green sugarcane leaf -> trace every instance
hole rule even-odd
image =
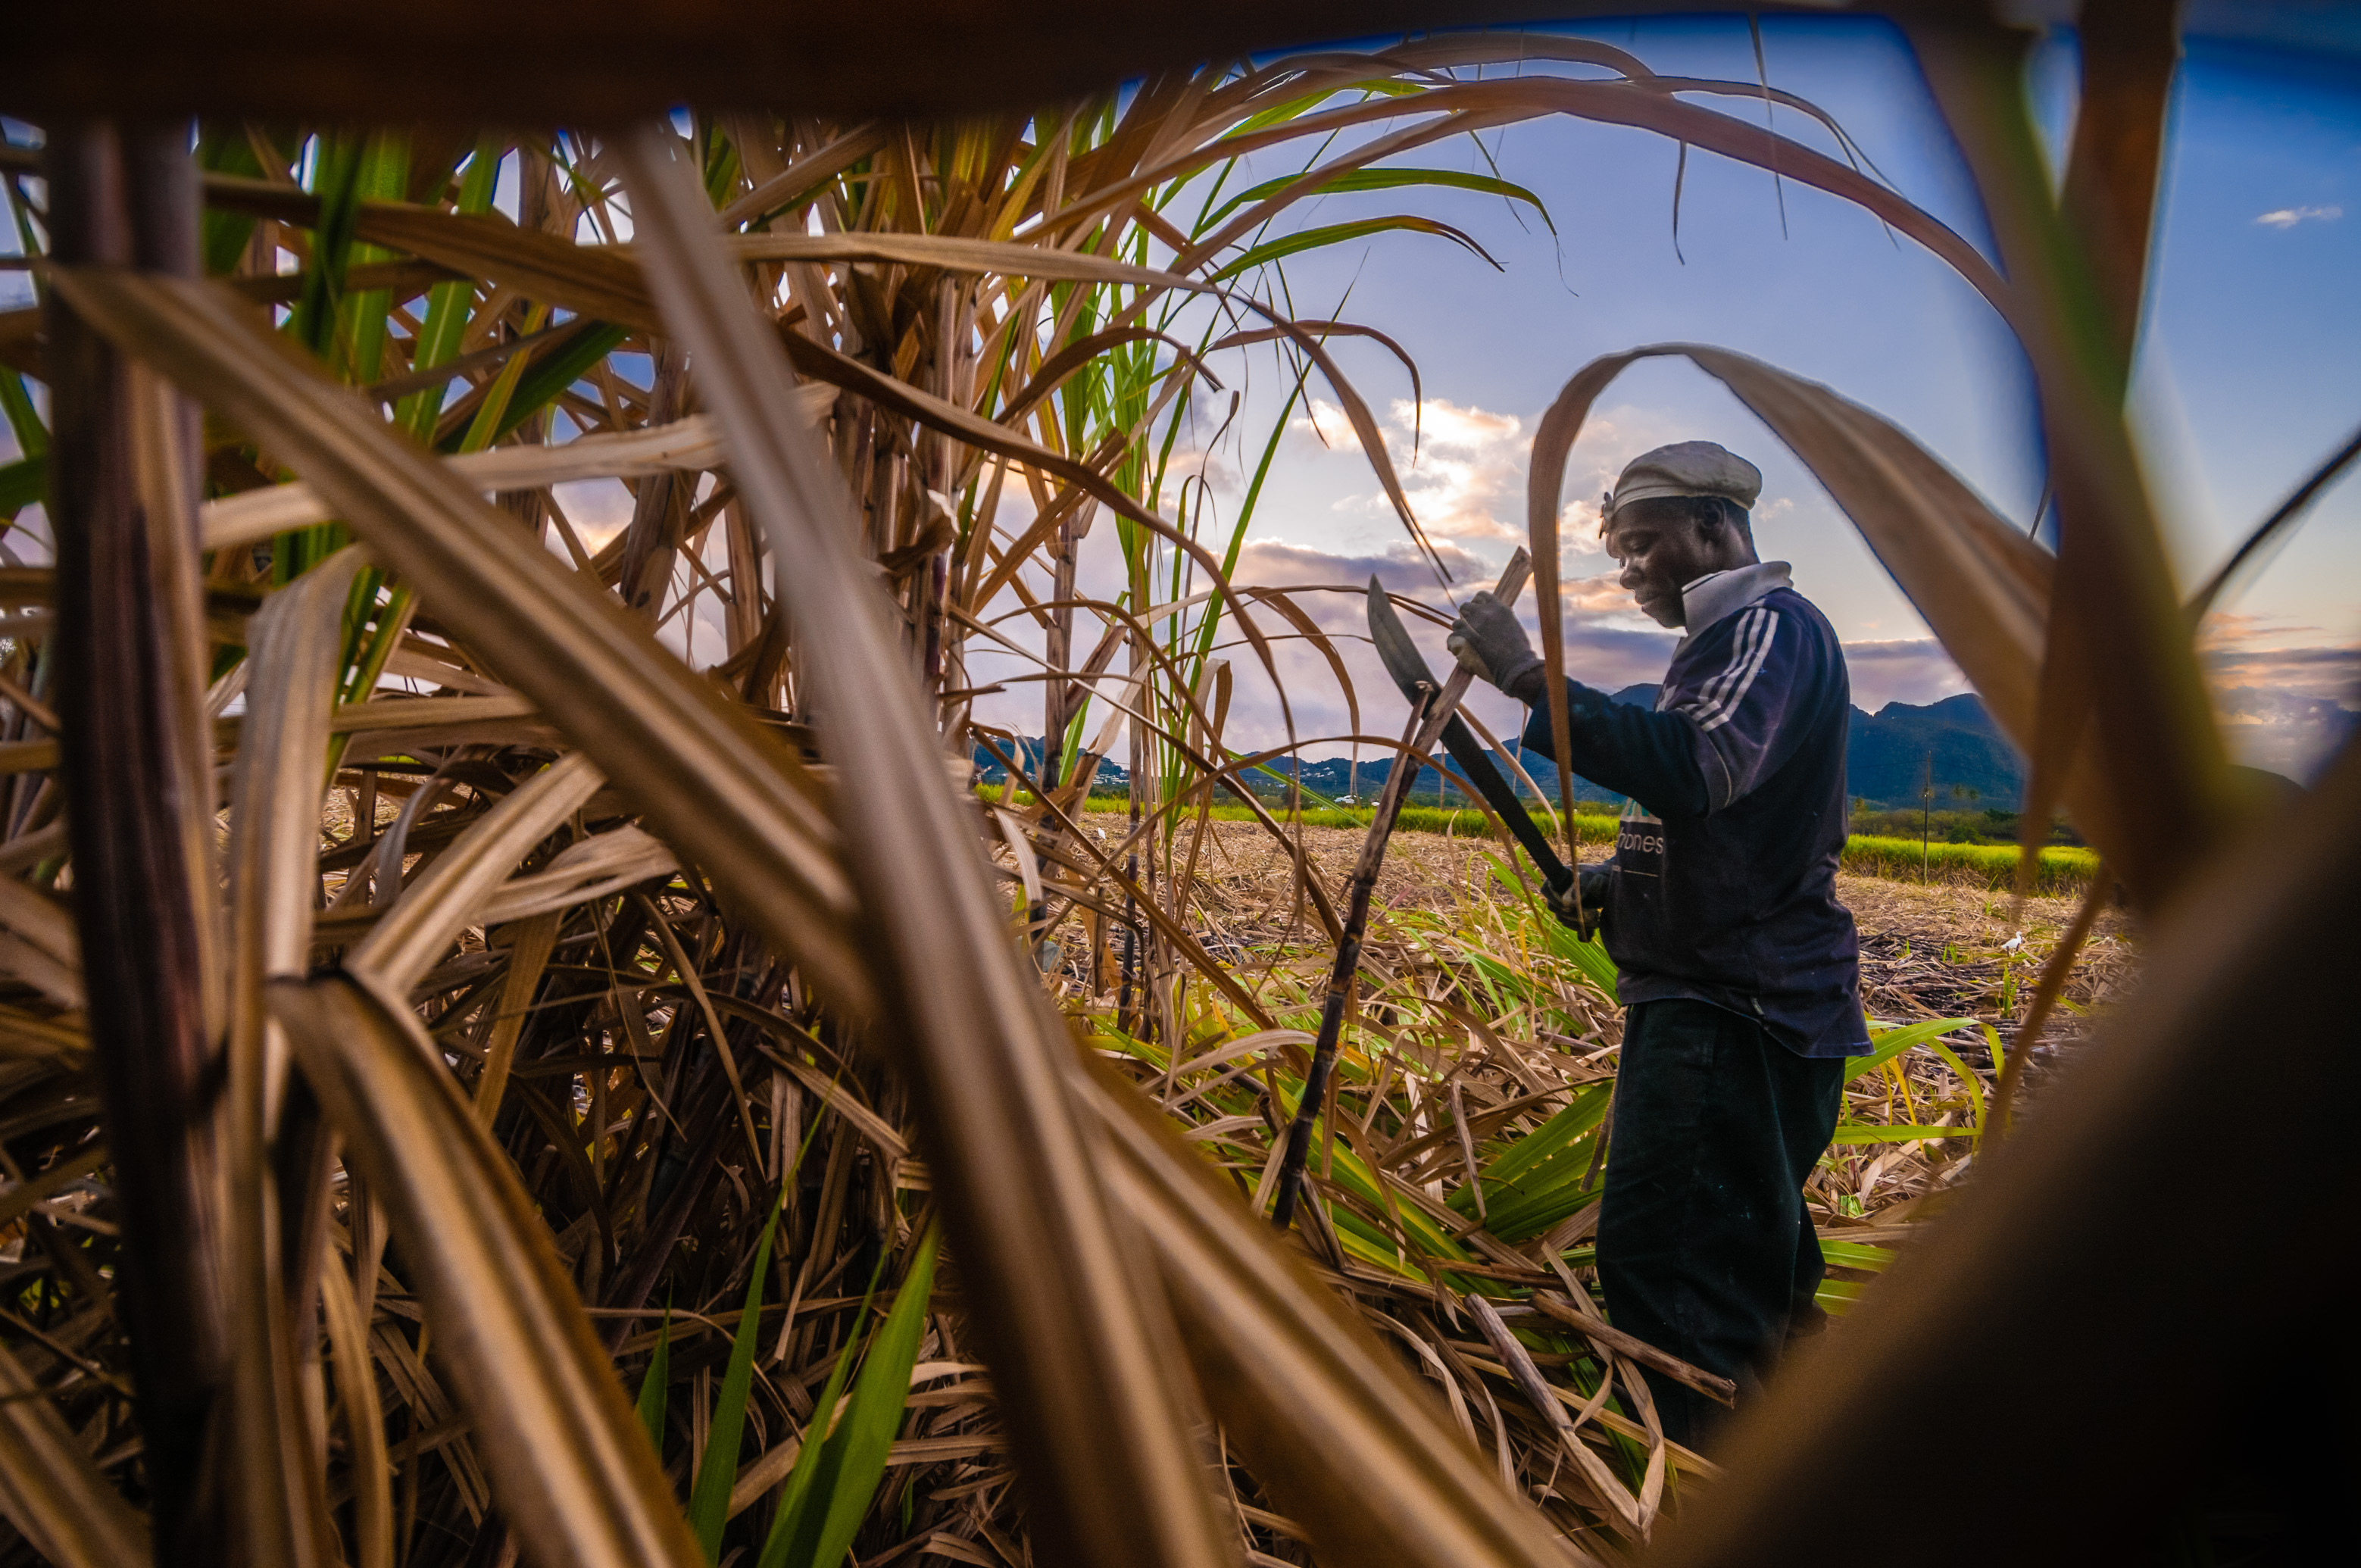
[[[761,1305],[780,1212],[787,1188],[783,1181],[757,1249],[733,1348],[708,1432],[704,1456],[696,1475],[688,1512],[690,1523],[709,1563],[718,1562],[722,1534],[730,1517],[730,1498],[737,1478],[745,1413],[759,1335]]]
[[[1590,1170],[1594,1146],[1590,1140],[1605,1118],[1611,1100],[1611,1086],[1602,1081],[1578,1090],[1563,1110],[1483,1167],[1480,1174],[1489,1227],[1497,1236],[1505,1234],[1498,1227],[1524,1213],[1535,1201],[1550,1198],[1570,1186],[1581,1186]],[[1451,1193],[1445,1202],[1455,1212],[1472,1216],[1476,1212],[1474,1188],[1465,1184]]]
[[[1261,129],[1303,116],[1331,98],[1356,92],[1366,98],[1413,96],[1425,90],[1422,85],[1384,79],[1375,79],[1348,86],[1329,87],[1275,106],[1241,121],[1224,139],[1235,139]]]
[[[20,374],[12,368],[0,367],[0,411],[5,413],[21,456],[27,459],[38,459],[47,453],[49,444],[48,430],[25,387]]]
[[[844,1416],[828,1442],[834,1462],[824,1517],[807,1562],[814,1568],[827,1568],[842,1562],[879,1486],[907,1402],[910,1376],[926,1329],[937,1243],[932,1230],[925,1238],[886,1321],[874,1340]]]
[[[1981,1080],[1961,1060],[1952,1049],[1938,1039],[1931,1039],[1926,1043],[1928,1048],[1947,1063],[1960,1078],[1967,1089],[1971,1103],[1971,1125],[1981,1133],[1984,1113],[1984,1097]],[[1996,1051],[1993,1057],[1997,1063],[2002,1054]]]
[[[1978,1136],[1978,1129],[1972,1126],[1955,1127],[1893,1124],[1849,1124],[1838,1126],[1831,1142],[1839,1146],[1879,1145],[1955,1138],[1973,1139]]]
[[[1866,1056],[1847,1058],[1846,1081],[1850,1081],[1882,1066],[1910,1047],[1949,1033],[1976,1026],[1973,1019],[1927,1020],[1888,1030],[1872,1032],[1872,1050]]]
[[[412,373],[442,365],[456,356],[464,339],[478,286],[472,281],[456,280],[434,285],[428,292],[428,310],[412,349]],[[456,211],[465,215],[489,211],[503,143],[498,138],[487,137],[478,143],[463,178]],[[411,393],[397,409],[396,422],[422,443],[431,441],[448,384]]]
[[[815,1407],[815,1413],[786,1483],[757,1568],[785,1568],[790,1562],[802,1568],[821,1563],[816,1552],[836,1513],[836,1494],[856,1479],[845,1467],[846,1448],[842,1436],[851,1422],[851,1403],[840,1420],[836,1412],[859,1341],[850,1335]],[[925,1238],[893,1312],[898,1316],[913,1301],[921,1325],[931,1277],[936,1243],[932,1232]],[[865,1321],[886,1256],[881,1255],[855,1321]],[[877,1484],[874,1476],[851,1507],[856,1524]],[[898,1401],[906,1398],[909,1363],[900,1367]],[[883,1475],[883,1454],[879,1456],[876,1474]],[[866,1387],[871,1378],[865,1369],[862,1384]]]
[[[327,357],[343,297],[346,278],[352,258],[365,170],[362,141],[346,134],[320,138],[313,190],[320,200],[320,214],[313,239],[312,263],[304,274],[303,291],[289,323],[292,335],[318,356]]]
[[[1389,231],[1403,231],[1430,234],[1451,239],[1499,269],[1499,263],[1471,236],[1452,225],[1403,214],[1303,230],[1263,243],[1213,272],[1207,280],[1217,282],[1285,257],[1340,244]]]
[[[1422,169],[1368,169],[1347,170],[1302,193],[1306,197],[1418,186],[1439,186],[1469,190],[1530,204],[1554,234],[1556,230],[1541,199],[1526,188],[1492,176],[1450,170]],[[1235,194],[1200,225],[1208,231],[1238,208],[1275,196],[1301,175],[1275,178]]]
[[[544,360],[535,363],[510,394],[507,407],[493,439],[505,435],[534,412],[552,402],[630,335],[625,328],[599,323],[588,325]]]
[[[1563,1186],[1492,1209],[1486,1228],[1497,1239],[1514,1244],[1541,1234],[1600,1198],[1603,1186],[1587,1186],[1579,1174]]]
[[[201,218],[200,248],[203,269],[206,276],[223,276],[234,270],[257,226],[253,216],[217,206],[207,206]],[[206,122],[201,126],[197,149],[197,163],[203,170],[252,178],[266,173],[245,126],[233,122]]]
[[[1839,1242],[1822,1238],[1819,1245],[1824,1261],[1828,1265],[1874,1272],[1881,1271],[1892,1263],[1896,1255],[1892,1249],[1861,1244]]]
[[[667,1411],[669,1378],[669,1338],[670,1312],[667,1307],[653,1351],[637,1396],[637,1414],[659,1458],[663,1453]]]
[[[457,448],[462,454],[486,450],[513,425],[504,420],[525,372],[533,349],[526,347],[509,357],[484,397]],[[522,332],[528,338],[540,331],[546,318],[548,306],[536,302],[529,310]]]
[[[1390,1209],[1398,1214],[1405,1238],[1417,1245],[1425,1255],[1455,1261],[1473,1261],[1473,1255],[1458,1244],[1430,1214],[1411,1204],[1389,1203],[1377,1177],[1364,1160],[1340,1141],[1329,1146],[1323,1143],[1316,1157],[1324,1162],[1329,1179],[1380,1213]],[[1300,1080],[1280,1077],[1277,1081],[1282,1124],[1293,1120],[1302,1090]],[[1395,1242],[1389,1236],[1382,1243],[1386,1258],[1390,1261]]]
[[[1601,992],[1611,1004],[1620,1005],[1617,967],[1598,937],[1586,940],[1562,922],[1535,897],[1534,904],[1537,921],[1554,955],[1576,965],[1587,981]]]
[[[24,458],[0,467],[0,516],[11,519],[24,507],[43,500],[47,492],[49,463],[46,455]]]
[[[358,385],[379,379],[391,297],[390,291],[369,289],[344,299],[338,312],[338,332],[350,380]],[[408,137],[399,132],[381,131],[371,135],[366,146],[357,186],[359,197],[366,201],[401,200],[407,190],[410,158]],[[349,262],[357,265],[391,259],[394,253],[374,245],[354,244]]]

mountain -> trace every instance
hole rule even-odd
[[[1953,790],[1971,791],[1978,806],[2011,809],[2020,802],[2023,765],[1975,696],[1965,694],[1927,705],[1887,704],[1874,714],[1853,708],[1848,749],[1848,795],[1886,807],[1916,807],[1931,762],[1938,808],[1954,808],[1969,797],[1953,795]],[[1346,756],[1304,762],[1300,776],[1308,790],[1331,800],[1347,794],[1369,800],[1381,789],[1393,766],[1391,758],[1364,759],[1356,769]],[[1543,751],[1521,752],[1525,771],[1552,799],[1556,797],[1556,770]],[[1610,694],[1616,702],[1653,707],[1659,688],[1641,683]],[[1622,797],[1587,780],[1576,780],[1576,799],[1617,806]],[[980,746],[974,757],[981,777],[996,784],[1004,773]],[[1029,772],[1038,766],[1041,742],[1029,737],[1019,742],[1020,760]],[[1434,770],[1422,767],[1412,794],[1431,796],[1440,785]],[[1095,781],[1102,785],[1121,784],[1126,775],[1111,761],[1101,763]],[[1268,792],[1278,787],[1276,780],[1258,774],[1253,787]],[[1292,771],[1290,759],[1276,759],[1268,765],[1278,774]],[[1514,772],[1495,753],[1499,771],[1513,781]]]
[[[1016,740],[1013,753],[1006,744],[995,741],[1004,754],[1011,754],[1028,775],[1038,777],[1043,754],[1043,740],[1037,737],[1023,737]],[[1005,780],[1005,769],[980,744],[973,749],[972,759],[980,781],[998,784]],[[1125,784],[1128,778],[1126,769],[1111,760],[1102,760],[1093,779],[1095,786]]]
[[[2024,766],[1975,695],[1966,693],[1926,706],[1888,703],[1874,714],[1852,708],[1847,758],[1849,796],[1888,806],[1916,806],[1927,779],[1929,757],[1939,806],[1957,804],[1952,789],[1971,790],[1980,806],[2012,809],[2020,802]],[[1658,691],[1654,685],[1637,685],[1613,693],[1616,701],[1653,707]],[[1537,782],[1551,783],[1539,769],[1533,769]]]
[[[1891,702],[1872,715],[1854,708],[1848,753],[1848,789],[1851,796],[1891,806],[1916,806],[1930,778],[1940,806],[1948,806],[1959,798],[1952,792],[1971,790],[1983,806],[2012,808],[2019,804],[2025,776],[2022,762],[1973,694],[1963,694],[1922,707]]]
[[[1887,806],[1915,806],[1927,779],[1929,757],[1939,805],[1956,806],[1952,789],[1971,790],[1981,806],[2010,808],[2018,805],[2023,784],[2023,766],[1976,696],[1963,694],[1927,706],[1890,703],[1873,714],[1853,708],[1848,747],[1848,792],[1851,797]],[[1351,791],[1368,797],[1383,785],[1391,761],[1365,761],[1348,782],[1345,758],[1306,762],[1301,775],[1308,787],[1330,797]],[[1556,771],[1544,751],[1527,751],[1521,758],[1534,782],[1554,799]],[[1659,688],[1641,683],[1610,694],[1617,702],[1653,707]],[[1622,797],[1587,780],[1576,780],[1576,799],[1615,805]],[[1433,770],[1425,769],[1417,782],[1417,794],[1432,794],[1438,785]]]

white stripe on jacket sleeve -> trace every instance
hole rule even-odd
[[[1776,611],[1759,607],[1744,611],[1735,635],[1730,664],[1706,683],[1696,699],[1680,707],[1707,733],[1725,725],[1747,695],[1763,665],[1777,632],[1779,618]]]

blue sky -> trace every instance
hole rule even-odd
[[[1361,193],[1303,204],[1290,222],[1303,226],[1411,210],[1466,229],[1501,263],[1500,272],[1445,239],[1400,234],[1289,261],[1295,310],[1382,326],[1414,356],[1423,376],[1424,450],[1404,475],[1421,520],[1479,583],[1524,536],[1524,462],[1535,420],[1568,375],[1597,356],[1657,341],[1694,341],[1736,348],[1824,383],[1894,419],[1969,480],[2004,515],[2027,522],[2041,490],[2041,457],[2021,354],[1991,311],[1942,264],[1849,204],[1788,182],[1781,197],[1765,173],[1699,154],[1687,164],[1676,256],[1672,225],[1675,148],[1647,133],[1554,119],[1486,136],[1500,174],[1543,198],[1557,232],[1497,198],[1456,192]],[[2135,418],[2183,578],[2195,582],[2361,419],[2361,92],[2351,71],[2196,40],[2178,82],[2149,318],[2136,371]],[[1767,476],[1756,536],[1765,556],[1788,558],[1850,647],[1857,701],[1927,701],[1965,688],[1917,618],[1810,476],[1714,382],[1678,361],[1635,367],[1604,396],[1568,473],[1567,500],[1588,503],[1623,460],[1661,441],[1704,436],[1752,457]],[[2248,585],[2209,639],[2238,749],[2266,764],[2307,772],[2336,721],[2322,705],[2351,706],[2361,628],[2361,485],[2333,491],[2292,545]],[[1764,18],[1770,80],[1830,110],[1901,192],[1972,240],[1983,237],[1979,208],[1905,45],[1881,23],[1833,18]],[[1259,581],[1358,581],[1376,568],[1392,587],[1440,599],[1339,419],[1298,420],[1250,529],[1246,576]],[[1569,549],[1577,672],[1609,687],[1654,677],[1671,643],[1622,605],[1596,551]],[[1752,80],[1753,49],[1741,17],[1584,26],[1666,73]],[[1383,351],[1341,339],[1334,351],[1359,391],[1396,427],[1398,458],[1408,463],[1409,385]],[[1312,656],[1299,649],[1287,664],[1300,735],[1341,729],[1343,707]],[[2044,47],[2034,73],[2048,135],[2070,128],[2074,64],[2070,37]],[[1237,430],[1258,440],[1286,390],[1268,358],[1242,367],[1234,356],[1222,373],[1246,389]],[[1399,716],[1371,662],[1354,657],[1367,732],[1392,732]],[[1235,505],[1242,458],[1235,440],[1209,455],[1215,498]],[[1401,161],[1483,170],[1464,141]],[[1239,721],[1276,732],[1276,709],[1246,701]],[[1334,598],[1321,619],[1348,632],[1358,609]],[[1779,128],[1825,148],[1826,135],[1782,111]],[[1514,718],[1512,704],[1479,708],[1498,726]]]

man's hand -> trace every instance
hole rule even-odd
[[[1473,595],[1454,624],[1446,644],[1462,667],[1506,693],[1530,701],[1519,688],[1533,685],[1543,663],[1530,645],[1513,609],[1503,604],[1488,590]]]
[[[1585,941],[1603,934],[1608,922],[1613,876],[1607,865],[1582,866],[1576,875],[1583,907],[1578,919],[1572,895],[1576,883],[1548,889],[1544,895],[1552,910],[1561,923],[1576,930]]]

